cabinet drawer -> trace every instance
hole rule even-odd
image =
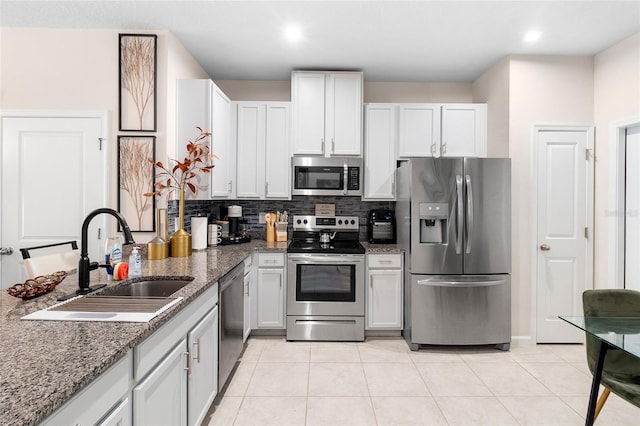
[[[367,257],[368,267],[371,268],[402,268],[402,254],[369,254]]]
[[[280,253],[260,253],[258,259],[258,267],[284,267],[284,254]]]

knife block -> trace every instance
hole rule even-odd
[[[276,222],[275,227],[276,241],[280,242],[283,241],[287,242],[287,232],[288,222]]]

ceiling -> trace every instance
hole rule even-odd
[[[271,80],[288,80],[292,69],[363,70],[367,81],[470,82],[508,54],[593,55],[640,30],[640,1],[426,1],[240,1],[53,1],[2,1],[0,5],[0,25],[6,27],[105,28],[124,30],[170,30],[214,79]],[[303,30],[302,40],[294,44],[285,41],[282,34],[284,26],[296,24]],[[523,42],[524,33],[535,29],[543,33],[538,43],[530,44]]]

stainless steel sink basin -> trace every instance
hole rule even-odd
[[[120,284],[112,287],[108,287],[101,291],[95,293],[94,296],[98,297],[107,296],[116,296],[139,297],[147,298],[150,297],[168,297],[191,282],[194,278],[188,279],[182,278],[178,279],[149,280]]]

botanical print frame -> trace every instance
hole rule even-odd
[[[119,34],[119,131],[141,131],[156,132],[156,102],[157,46],[157,35],[145,34]]]
[[[131,231],[144,232],[155,232],[155,197],[149,197],[142,195],[154,191],[155,177],[154,164],[148,159],[155,161],[155,136],[136,136],[120,135],[118,141],[118,210],[126,219]]]

